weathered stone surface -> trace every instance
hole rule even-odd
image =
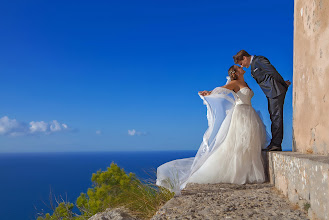
[[[294,142],[293,147],[294,151],[304,153],[325,155],[329,155],[329,137],[328,133],[329,123],[329,116],[328,112],[329,106],[329,48],[329,0],[295,0],[294,19],[294,30],[293,93],[293,130]]]
[[[283,195],[281,195],[270,183],[266,183],[262,184],[248,184],[244,185],[228,184],[188,184],[185,190],[183,190],[182,195],[172,199],[163,206],[152,219],[154,220],[175,219],[274,219],[308,219],[304,211],[300,210],[297,206],[292,206]]]
[[[96,214],[90,218],[88,219],[91,220],[135,220],[137,219],[133,217],[128,214],[128,211],[123,208],[117,208],[113,209],[108,208],[106,211],[99,213]]]
[[[329,158],[328,156],[302,154],[293,152],[269,152],[269,166],[271,183],[285,195],[289,198],[290,201],[308,210],[308,216],[312,219],[329,219]]]

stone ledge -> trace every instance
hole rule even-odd
[[[182,219],[200,219],[204,220],[231,219],[262,219],[266,220],[289,219],[308,219],[306,213],[290,203],[287,198],[276,190],[269,182],[261,184],[247,184],[243,185],[219,183],[217,184],[187,184],[186,188],[182,191],[182,195],[176,196],[167,202],[163,207],[159,209],[155,216],[153,216],[152,220]]]
[[[269,174],[270,182],[286,196],[292,202],[299,205],[302,208],[308,209],[308,214],[311,219],[329,219],[329,182],[328,178],[329,174],[329,157],[317,155],[310,155],[292,152],[270,152],[268,154]]]

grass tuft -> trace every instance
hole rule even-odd
[[[304,207],[303,207],[306,212],[308,212],[309,208],[311,207],[310,203],[306,202],[304,205]]]

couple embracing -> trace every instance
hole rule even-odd
[[[290,83],[289,81],[285,81],[277,71],[271,64],[268,59],[262,56],[252,56],[242,49],[233,58],[236,65],[231,66],[228,71],[229,78],[225,86],[218,87],[211,91],[203,91],[198,93],[207,107],[208,130],[205,133],[200,147],[195,157],[176,160],[168,162],[157,168],[157,185],[165,187],[178,194],[189,183],[233,183],[237,184],[254,183],[260,183],[265,181],[264,166],[261,155],[261,150],[270,151],[282,151],[281,145],[283,137],[283,108],[285,96]],[[251,105],[251,99],[254,94],[247,84],[244,80],[244,67],[248,68],[251,65],[251,75],[259,85],[266,96],[268,101],[268,109],[271,121],[271,128],[272,138],[270,142],[263,123],[261,119]]]

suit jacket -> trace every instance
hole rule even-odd
[[[288,85],[287,85],[282,77],[277,71],[271,64],[267,58],[262,56],[254,56],[251,65],[251,74],[252,76],[257,82],[263,91],[267,98],[274,98],[286,92],[288,88]]]

